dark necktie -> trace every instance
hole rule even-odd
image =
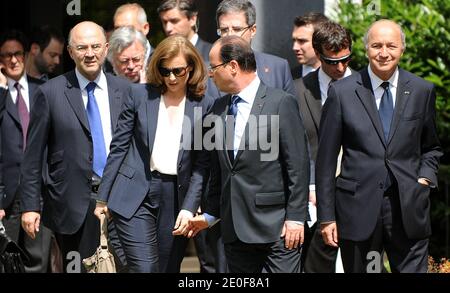
[[[21,93],[21,87],[20,85],[17,81],[14,86],[16,88],[17,92],[16,106],[17,106],[19,117],[22,129],[23,139],[23,150],[25,150],[26,144],[27,133],[29,122],[30,117],[29,116],[29,112],[26,105],[23,97]]]
[[[393,113],[393,101],[391,93],[389,89],[389,82],[384,82],[380,85],[385,89],[380,102],[379,111],[379,115],[383,126],[383,130],[386,143],[387,143],[389,136],[390,129]],[[388,170],[387,176],[384,183],[384,190],[386,191],[392,184],[395,179],[391,178],[392,175],[389,169]]]
[[[97,85],[93,82],[91,82],[86,86],[87,94],[88,94],[87,113],[92,138],[93,142],[93,170],[97,175],[101,177],[103,173],[103,170],[106,164],[106,150],[102,126],[100,113],[96,99],[94,95],[94,91]]]
[[[389,82],[383,82],[380,86],[384,88],[384,92],[381,99],[379,109],[379,115],[383,126],[383,130],[386,143],[388,140],[394,108],[393,107],[393,101],[391,93],[389,89]]]
[[[231,144],[231,149],[228,150],[228,155],[232,164],[234,161],[234,134],[236,119],[238,108],[237,104],[242,101],[241,97],[240,97],[236,95],[234,96],[232,96],[230,105],[228,111],[228,115],[233,115],[234,119],[232,135],[230,139],[231,139],[230,146]]]

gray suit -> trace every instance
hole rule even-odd
[[[279,115],[279,125],[274,125],[269,117],[266,124],[251,125],[247,123],[245,139],[241,140],[241,147],[232,165],[225,145],[218,145],[219,149],[213,152],[212,176],[207,210],[208,214],[220,216],[222,232],[230,272],[254,272],[269,271],[292,272],[298,270],[300,254],[298,250],[281,252],[279,247],[281,231],[285,220],[306,221],[309,172],[306,138],[298,133],[303,133],[303,128],[295,99],[285,92],[270,88],[261,83],[255,98],[250,114],[258,118],[263,115]],[[273,160],[262,161],[261,156],[264,152],[259,145],[256,150],[250,150],[248,145],[253,145],[257,139],[253,134],[268,131],[279,126],[279,140],[277,157]],[[211,113],[218,116],[223,124],[229,107],[231,96],[227,95],[216,101]],[[217,136],[225,135],[222,128],[215,126]],[[245,252],[250,246],[256,249]]]

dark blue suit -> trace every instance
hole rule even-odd
[[[295,97],[297,93],[294,85],[288,62],[286,60],[276,56],[260,52],[254,51],[257,67],[257,73],[259,77],[264,84],[269,87],[281,89],[289,93]]]
[[[82,95],[75,71],[71,71],[47,82],[38,89],[35,96],[35,105],[30,118],[27,147],[22,168],[22,179],[20,187],[22,211],[40,211],[40,196],[42,189],[42,181],[41,177],[44,151],[48,148],[48,174],[45,185],[44,202],[42,217],[44,224],[55,232],[63,253],[73,250],[79,251],[82,259],[92,255],[99,243],[99,222],[92,213],[96,203],[92,198],[91,180],[92,176],[93,146],[86,110],[82,99]],[[114,132],[124,97],[128,96],[130,83],[123,79],[106,74],[111,118],[111,127]]]
[[[173,240],[171,234],[172,230],[166,231],[159,231],[151,224],[149,228],[154,232],[147,239],[141,239],[143,232],[139,226],[130,225],[130,221],[134,221],[137,215],[141,215],[143,209],[152,210],[150,217],[157,216],[157,222],[166,221],[171,222],[173,228],[179,210],[183,209],[188,210],[195,214],[200,204],[203,181],[207,170],[208,158],[193,150],[193,140],[191,140],[190,149],[180,149],[178,156],[178,167],[176,181],[176,197],[172,213],[165,214],[163,210],[158,211],[161,207],[160,202],[166,199],[164,191],[160,192],[151,189],[154,176],[150,168],[150,162],[157,126],[160,101],[160,93],[149,85],[135,85],[132,89],[132,93],[127,101],[119,118],[118,127],[111,143],[111,149],[105,169],[99,191],[99,199],[108,202],[108,207],[113,213],[119,235],[125,250],[130,271],[147,272],[158,271],[171,272],[179,270],[184,251],[184,246],[174,244],[174,249],[169,249],[170,259],[167,263],[158,263],[157,253],[164,247],[171,247]],[[189,118],[191,125],[183,124],[183,133],[189,132],[194,139],[194,117],[199,122],[212,105],[212,100],[207,98],[197,101],[187,95],[185,106],[185,117]],[[129,246],[125,243],[133,241],[148,242],[139,249],[138,245]],[[201,107],[201,117],[194,116],[194,111],[196,107]],[[144,220],[143,226],[149,221]],[[149,248],[152,244],[155,249]]]
[[[21,218],[18,190],[20,179],[20,167],[24,156],[23,149],[23,134],[18,111],[17,106],[13,101],[8,91],[2,89],[0,96],[4,96],[4,112],[0,128],[1,153],[0,166],[0,209],[6,210],[6,217],[4,221],[8,236],[21,245],[30,255],[30,261],[25,264],[27,272],[47,272],[51,234],[47,228],[41,226],[40,232],[34,241],[26,235],[20,226]],[[43,81],[27,76],[29,100],[30,112],[34,110],[34,94]]]

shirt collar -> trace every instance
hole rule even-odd
[[[318,69],[311,66],[304,64],[302,66],[302,77],[303,77],[310,73],[311,72],[313,72],[317,70]]]
[[[106,77],[102,70],[101,69],[100,73],[93,82],[95,82],[98,88],[99,88],[102,90],[106,90],[107,88],[107,84]],[[78,80],[79,85],[81,90],[85,90],[86,87],[90,82],[92,82],[87,79],[79,72],[77,68],[75,70],[76,76]]]
[[[244,101],[249,104],[253,104],[253,102],[256,96],[259,86],[261,82],[258,76],[258,75],[255,74],[255,78],[253,80],[249,85],[236,95],[237,95]]]
[[[369,64],[368,69],[368,73],[371,81],[372,89],[372,90],[376,90],[377,88],[381,86],[381,85],[384,81],[381,79],[374,73]],[[390,84],[390,86],[397,88],[399,72],[398,67],[396,69],[390,78],[387,80]]]
[[[21,89],[28,90],[28,84],[26,76],[26,74],[23,74],[21,78],[17,81],[14,80],[8,77],[7,79],[8,81],[8,88],[10,89],[15,88],[16,81],[17,82],[20,84],[21,88]]]
[[[199,37],[197,33],[195,33],[190,40],[190,42],[193,43],[191,44],[195,46],[197,44]]]
[[[332,78],[327,75],[320,66],[318,74],[319,82],[323,82],[324,84],[328,85],[332,79]],[[343,77],[340,79],[342,79],[351,75],[351,69],[348,67],[347,67]]]

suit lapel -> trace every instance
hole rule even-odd
[[[153,146],[155,138],[158,119],[159,108],[161,99],[160,97],[156,98],[152,98],[148,97],[150,98],[146,101],[147,107],[147,121],[148,137],[149,141],[148,142],[150,156],[152,154]]]
[[[388,146],[398,126],[400,118],[402,114],[406,104],[407,104],[408,98],[411,92],[411,88],[409,83],[409,79],[405,78],[403,70],[399,69],[398,87],[397,88],[396,99],[394,111],[393,118],[390,129],[388,141]]]
[[[13,102],[12,97],[9,90],[8,92],[7,92],[7,93],[5,105],[5,108],[8,113],[19,127],[21,127],[21,125],[17,107],[15,103]]]
[[[68,101],[76,115],[81,124],[84,128],[90,132],[90,130],[85,107],[83,103],[81,90],[77,79],[74,71],[70,71],[66,76],[67,78],[67,82],[65,91],[65,95]]]
[[[180,148],[178,156],[177,165],[178,166],[179,165],[186,150],[182,147],[188,142],[184,141],[184,140],[189,138],[183,138],[183,134],[188,132],[191,136],[189,142],[193,142],[194,138],[193,135],[194,135],[193,131],[192,131],[194,127],[196,122],[194,119],[194,107],[195,107],[197,103],[189,98],[190,97],[186,97],[185,104],[185,108],[183,121],[182,126],[182,134],[180,142]],[[188,118],[190,123],[186,123]],[[192,147],[192,144],[189,145]],[[190,129],[187,128],[189,127]]]
[[[221,141],[222,145],[221,149],[222,153],[230,168],[232,167],[232,164],[228,155],[227,138],[227,119],[226,119],[229,109],[229,107],[231,103],[231,97],[233,97],[229,94],[224,97],[224,102],[225,102],[223,111],[218,113],[221,113],[220,117],[221,121],[221,129],[219,129],[223,132],[221,133],[222,139]]]
[[[120,114],[122,102],[121,98],[121,94],[120,90],[115,86],[117,86],[114,82],[109,74],[106,74],[108,90],[108,94],[110,109],[111,121],[111,125],[112,133],[114,133],[117,125],[118,118]]]
[[[311,78],[305,78],[304,81],[305,87],[310,91],[312,95],[305,93],[305,97],[306,103],[309,109],[315,125],[317,131],[319,130],[322,108],[320,87],[318,79],[318,69],[311,74]]]
[[[384,146],[386,147],[382,125],[379,116],[375,101],[375,97],[374,97],[370,79],[368,73],[367,68],[360,73],[361,79],[357,82],[361,84],[356,90],[357,96],[361,101],[365,108]]]
[[[234,161],[233,166],[234,167],[242,154],[249,144],[249,135],[259,135],[258,130],[258,120],[256,124],[254,123],[249,124],[250,117],[249,117],[246,124],[244,132],[244,140],[241,140],[237,154]],[[261,83],[256,94],[252,107],[250,114],[250,116],[259,117],[260,114],[264,105],[264,98],[266,94],[267,87],[262,83]]]

